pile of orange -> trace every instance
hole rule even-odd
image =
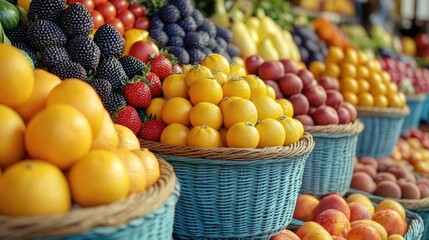
[[[314,28],[320,39],[324,41],[330,46],[334,46],[338,47],[342,49],[345,49],[353,47],[353,46],[343,33],[340,30],[337,26],[330,21],[322,17],[318,17],[318,18],[312,21],[312,25]]]
[[[380,63],[375,58],[371,58],[364,52],[350,48],[344,50],[338,47],[330,46],[324,62],[314,61],[309,67],[310,71],[318,78],[325,76],[336,78],[339,80],[340,90],[344,98],[344,100],[356,106],[375,107],[380,107],[384,108],[391,107],[400,108],[404,107],[406,103],[406,99],[404,94],[398,91],[396,83],[392,82],[390,76],[386,71],[382,70]]]
[[[161,143],[210,148],[224,147],[247,148],[261,148],[265,147],[289,145],[300,140],[303,135],[303,125],[297,120],[293,119],[293,106],[288,100],[284,99],[277,100],[273,89],[267,85],[258,77],[254,75],[248,75],[243,67],[229,64],[224,56],[217,54],[211,54],[206,56],[200,64],[184,66],[183,73],[170,75],[163,81],[163,91],[165,99],[154,99],[147,110],[148,114],[156,115],[157,118],[162,120],[168,125],[161,134]]]
[[[22,216],[31,215],[45,215],[62,214],[70,211],[72,202],[84,207],[96,206],[110,203],[125,198],[130,194],[141,191],[149,187],[159,179],[160,171],[157,159],[150,151],[140,149],[139,141],[130,129],[113,123],[94,89],[84,81],[73,79],[61,80],[55,75],[40,69],[33,70],[19,50],[11,46],[0,44],[0,73],[0,137],[3,141],[0,145],[0,215]]]

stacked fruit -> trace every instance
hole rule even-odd
[[[168,48],[170,52],[178,58],[180,64],[197,63],[201,62],[205,55],[212,53],[218,53],[226,57],[229,62],[232,63],[232,58],[238,55],[239,51],[237,47],[231,43],[232,35],[228,29],[217,26],[212,22],[204,17],[200,11],[195,9],[193,2],[190,0],[171,0],[151,17],[150,29],[149,33],[151,38],[155,40],[160,47]]]
[[[341,31],[338,27],[338,26],[326,19],[322,17],[319,17],[312,22],[312,26],[313,26],[320,39],[324,41],[330,46],[335,46],[345,50],[345,49],[353,47],[353,46],[346,37]]]
[[[337,239],[360,240],[373,240],[377,239],[398,240],[403,240],[408,228],[406,220],[406,211],[401,205],[393,200],[384,200],[374,207],[371,201],[365,196],[361,194],[353,194],[348,196],[346,200],[337,194],[331,194],[327,195],[320,200],[308,194],[303,194],[298,197],[294,214],[294,218],[306,222],[294,233],[288,230],[273,237],[270,240],[301,239]]]
[[[374,107],[394,107],[399,108],[404,107],[406,103],[406,99],[404,94],[398,91],[396,84],[392,82],[389,74],[382,69],[380,63],[376,59],[368,57],[364,52],[350,48],[343,50],[341,48],[330,46],[324,62],[313,62],[309,68],[315,77],[319,79],[325,76],[333,77],[339,79],[340,90],[345,101],[357,106]]]
[[[309,27],[304,25],[300,26],[296,26],[292,33],[294,41],[299,48],[301,59],[308,67],[312,61],[323,61],[327,53],[327,47],[325,42],[320,40],[320,39],[317,35],[314,30]]]
[[[345,124],[356,120],[356,109],[350,104],[343,101],[342,95],[338,92],[339,86],[336,78],[326,77],[321,78],[317,82],[311,72],[303,68],[299,69],[293,61],[284,59],[277,61],[265,61],[259,56],[255,55],[246,59],[245,64],[249,73],[258,75],[267,84],[273,87],[276,91],[277,98],[285,97],[291,102],[294,108],[294,118],[298,119],[304,126],[338,124]]]
[[[417,199],[429,197],[429,191],[428,180],[423,178],[416,180],[411,169],[408,165],[401,164],[389,157],[385,157],[377,160],[371,157],[363,157],[358,159],[355,165],[354,172],[351,184],[351,187],[359,190],[379,196],[388,198],[405,199]]]
[[[132,194],[145,190],[157,181],[160,171],[156,157],[147,150],[141,150],[139,142],[135,135],[127,128],[113,123],[109,115],[103,107],[101,100],[90,85],[78,79],[69,79],[61,81],[59,77],[41,69],[32,70],[25,58],[17,48],[0,44],[0,65],[2,76],[0,83],[0,133],[2,140],[0,151],[0,167],[2,171],[0,178],[0,214],[16,216],[64,214],[71,210],[71,204],[75,203],[81,207],[88,207],[106,204],[125,198]]]
[[[209,54],[203,59],[202,63],[186,67],[183,73],[170,75],[163,81],[163,94],[165,99],[158,98],[154,99],[148,109],[148,114],[156,115],[157,119],[143,124],[139,136],[145,140],[158,141],[169,144],[216,148],[217,147],[256,148],[289,145],[300,140],[303,135],[303,127],[300,122],[292,118],[293,112],[292,105],[286,99],[275,101],[274,91],[265,85],[261,79],[253,75],[247,75],[245,69],[237,65],[230,66],[226,58],[218,54]]]

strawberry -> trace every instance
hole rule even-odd
[[[127,127],[131,130],[137,135],[142,125],[142,122],[137,111],[134,107],[130,106],[127,106],[123,108],[117,113],[116,123]]]
[[[124,90],[124,96],[128,104],[134,107],[145,108],[146,108],[150,105],[151,101],[151,94],[150,89],[148,85],[141,81],[136,81],[136,82],[125,85]]]
[[[158,141],[159,143],[162,132],[167,125],[167,124],[162,121],[163,120],[156,119],[154,120],[150,120],[146,122],[143,123],[140,129],[139,133],[139,137],[145,140],[154,141]]]
[[[172,73],[172,63],[166,56],[162,55],[159,55],[150,60],[151,72],[155,73],[160,79],[161,81],[163,80]]]
[[[160,78],[154,73],[150,72],[146,75],[146,78],[149,82],[150,90],[152,98],[161,97],[162,95],[162,91]]]

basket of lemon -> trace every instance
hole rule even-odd
[[[353,171],[353,158],[356,152],[356,146],[358,137],[364,128],[363,122],[356,120],[347,124],[333,125],[306,126],[305,130],[313,135],[314,140],[316,144],[307,161],[305,167],[300,193],[309,193],[315,196],[322,196],[331,192],[335,192],[341,195],[345,194],[349,188]]]
[[[406,103],[410,110],[410,114],[405,118],[402,128],[401,133],[402,134],[406,133],[410,128],[418,128],[420,123],[420,117],[421,117],[425,102],[426,96],[423,94],[418,94],[416,95],[408,95],[407,98]]]

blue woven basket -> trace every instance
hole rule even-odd
[[[301,188],[300,193],[307,193],[317,197],[326,195],[331,192],[335,192],[341,195],[345,194],[348,190],[350,186],[353,170],[353,158],[356,152],[356,147],[358,136],[362,131],[364,127],[362,122],[358,120],[353,123],[342,125],[316,126],[308,127],[304,129],[312,134],[315,142],[315,146],[306,162]]]
[[[407,96],[407,104],[410,110],[410,114],[405,118],[402,128],[401,133],[402,134],[406,133],[410,128],[418,128],[420,123],[420,117],[421,117],[425,102],[425,95],[416,95],[414,96]]]
[[[15,217],[6,217],[0,216],[0,239],[23,238],[28,238],[40,240],[77,240],[92,239],[115,240],[121,239],[136,240],[171,239],[173,230],[175,207],[179,197],[180,187],[176,180],[172,167],[166,162],[160,159],[161,173],[161,178],[156,184],[147,190],[141,193],[133,195],[126,199],[104,206],[74,210],[65,215],[47,217],[49,216],[25,217],[21,218]],[[123,222],[120,225],[116,222]]]
[[[408,107],[402,108],[403,109],[358,107],[358,118],[365,124],[365,128],[359,136],[358,139],[356,154],[357,157],[371,156],[377,158],[385,156],[390,156],[393,149],[400,135],[403,123],[405,118],[409,113]]]
[[[424,123],[427,124],[429,123],[429,94],[426,94],[425,96],[425,100],[422,108],[420,120]]]
[[[182,187],[181,195],[176,208],[174,236],[178,239],[268,239],[286,227],[291,220],[301,184],[302,176],[306,159],[314,146],[314,142],[310,134],[305,133],[303,138],[299,142],[287,147],[273,147],[261,149],[245,149],[227,148],[207,149],[191,147],[170,145],[140,140],[142,145],[159,154],[172,164]]]

